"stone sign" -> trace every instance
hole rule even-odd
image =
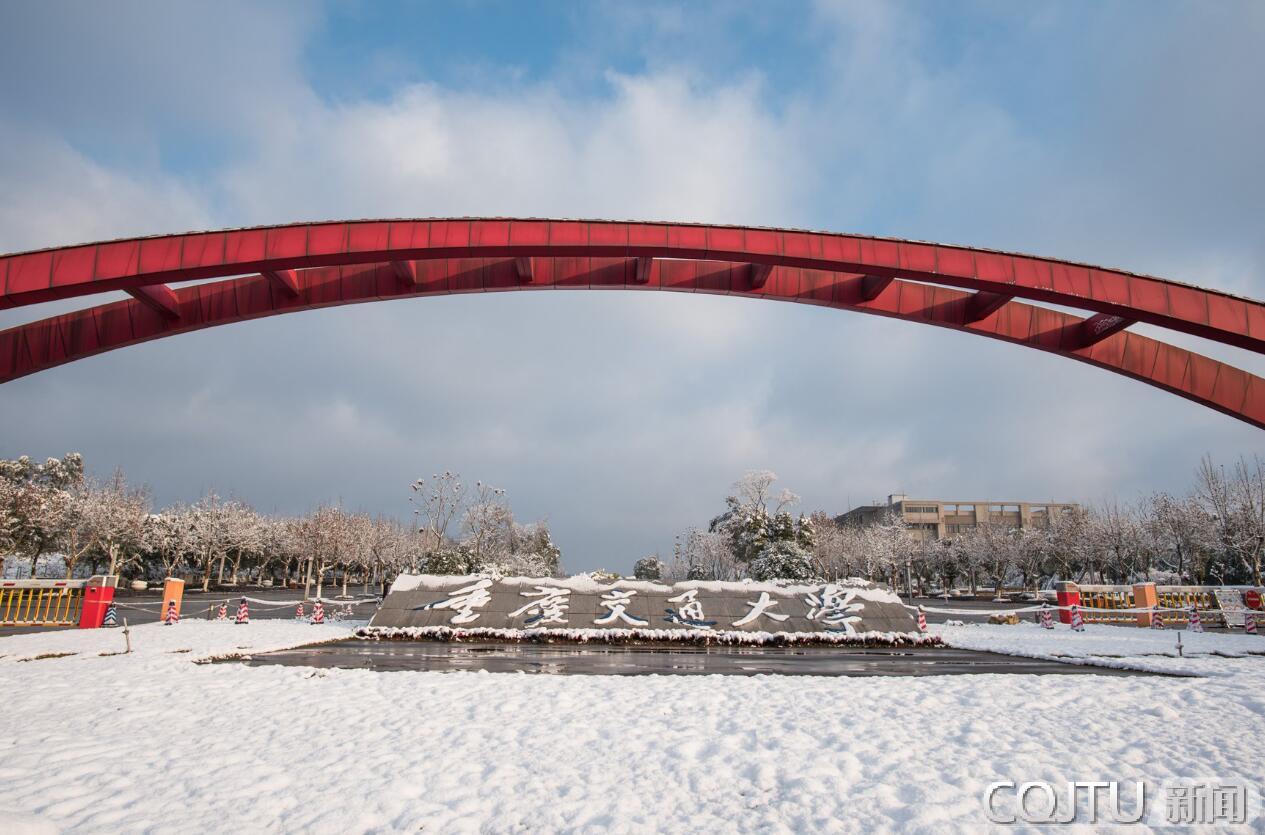
[[[772,583],[687,581],[673,584],[628,580],[603,585],[587,577],[563,578],[493,578],[473,576],[403,575],[395,582],[368,629],[446,628],[456,630],[545,630],[552,632],[583,630],[686,630],[702,633],[819,633],[824,635],[857,636],[893,633],[918,634],[916,623],[896,595],[861,579],[814,585],[777,585]]]

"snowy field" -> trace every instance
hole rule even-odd
[[[270,620],[245,626],[191,620],[174,627],[149,625],[133,628],[134,655],[99,655],[123,648],[119,629],[28,634],[0,639],[0,832],[415,832],[792,832],[980,831],[986,828],[982,792],[993,780],[1165,780],[1219,777],[1265,782],[1265,656],[1265,637],[1183,634],[1186,658],[1173,658],[1177,633],[1096,625],[1082,635],[1027,625],[940,627],[951,645],[1099,663],[1136,665],[1200,678],[997,675],[908,678],[694,677],[615,677],[365,671],[191,663],[212,656],[263,651],[348,635],[353,624],[315,626]]]

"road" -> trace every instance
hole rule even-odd
[[[239,588],[222,588],[204,592],[199,589],[186,589],[181,607],[181,618],[212,618],[221,602],[227,603],[229,618],[234,617],[241,597],[245,595],[255,600],[277,601],[274,603],[248,603],[250,619],[285,619],[295,617],[295,601],[303,597],[303,589],[276,589],[253,587]],[[161,619],[161,589],[138,592],[120,588],[116,590],[115,601],[120,622],[125,618],[133,625],[156,622]],[[341,586],[324,588],[326,618],[331,618],[342,604],[327,602],[341,593]],[[376,600],[360,603],[352,599],[355,618],[367,620],[376,608]],[[0,628],[0,636],[77,627],[4,627]],[[357,585],[348,589],[349,595],[359,599],[361,589]],[[304,610],[310,614],[311,604],[307,603]]]

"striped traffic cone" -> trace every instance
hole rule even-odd
[[[170,600],[168,603],[168,607],[163,619],[164,625],[174,625],[179,623],[179,614],[176,608],[176,604],[174,600]]]
[[[318,599],[314,604],[314,605],[311,623],[315,625],[324,623],[324,611],[322,602]]]
[[[1151,629],[1163,630],[1165,628],[1159,611],[1158,606],[1153,608],[1151,615]]]
[[[1256,615],[1250,611],[1245,613],[1244,622],[1244,630],[1245,634],[1257,634],[1257,628]]]
[[[917,612],[917,622],[918,628],[921,633],[925,633],[927,630],[927,623],[925,611],[922,606],[919,606]]]
[[[227,621],[227,601],[222,601],[218,608],[216,618],[217,621]]]
[[[109,603],[103,622],[103,626],[112,627],[117,625],[117,611],[114,603]]]
[[[296,605],[295,620],[301,620],[305,618],[305,612],[302,600]]]
[[[1040,626],[1045,629],[1053,629],[1052,611],[1048,605],[1044,603],[1040,611]]]
[[[1188,623],[1188,630],[1194,632],[1204,632],[1203,628],[1197,607],[1195,605],[1191,605]]]
[[[248,624],[249,622],[249,614],[247,600],[243,595],[240,602],[235,620],[235,624],[239,625]]]
[[[1071,630],[1079,632],[1085,631],[1085,625],[1078,605],[1072,604],[1071,608],[1070,623]]]

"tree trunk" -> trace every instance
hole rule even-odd
[[[238,584],[240,565],[242,554],[239,549],[236,554],[233,566],[230,582],[234,585]]]
[[[309,595],[312,579],[313,557],[309,557],[307,560],[304,583],[304,598],[309,600],[310,594]]]
[[[221,555],[219,562],[217,578],[217,585],[223,585],[224,579],[224,573],[226,564],[227,556],[226,552]]]

